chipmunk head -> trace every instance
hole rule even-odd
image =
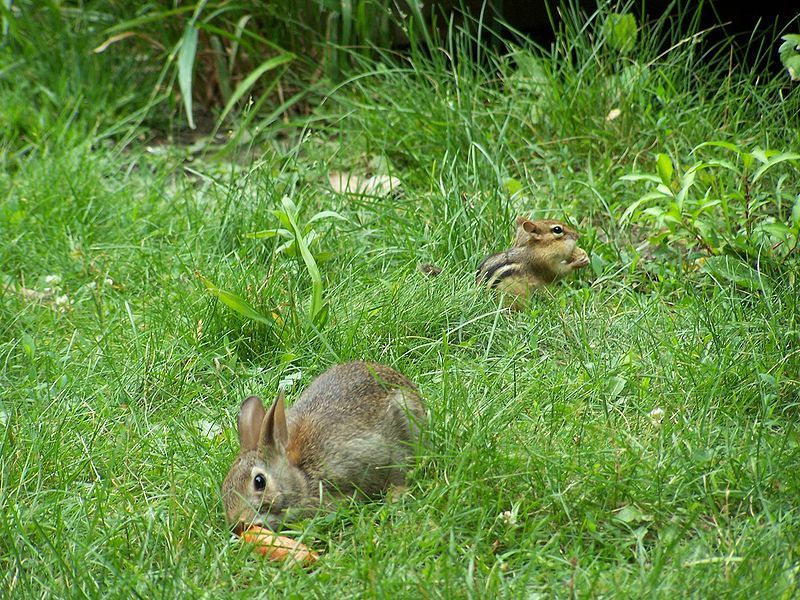
[[[525,217],[517,217],[516,222],[516,232],[514,246],[527,247],[540,252],[559,261],[569,259],[575,248],[579,235],[575,230],[560,221],[552,220],[531,220]]]

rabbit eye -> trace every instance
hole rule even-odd
[[[552,227],[552,232],[557,235],[559,235],[563,234],[563,229],[561,226],[555,225],[557,226]]]
[[[266,479],[263,474],[258,473],[254,478],[254,486],[257,491],[263,491],[266,486]]]

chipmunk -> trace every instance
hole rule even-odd
[[[525,217],[517,217],[514,245],[507,250],[487,257],[479,264],[476,281],[503,293],[509,298],[509,305],[512,310],[519,310],[532,292],[560,279],[577,269],[587,266],[589,262],[588,254],[577,245],[578,233],[567,225],[555,220],[530,220]]]

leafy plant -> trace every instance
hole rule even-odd
[[[328,255],[320,254],[315,255],[311,251],[311,245],[320,236],[313,228],[313,224],[328,219],[347,220],[337,212],[330,210],[321,211],[309,218],[301,227],[297,207],[289,197],[285,197],[281,200],[283,209],[275,209],[271,211],[280,221],[281,227],[274,228],[248,234],[246,237],[253,239],[265,239],[279,236],[287,240],[276,249],[277,252],[283,252],[290,256],[301,258],[311,279],[312,287],[309,308],[309,313],[312,323],[318,327],[322,327],[327,321],[329,310],[329,304],[323,301],[323,283],[317,261],[327,259]]]
[[[795,81],[800,81],[800,34],[789,34],[782,37],[783,42],[779,48],[779,53],[780,59],[783,65],[787,70],[792,80]]]
[[[783,201],[788,195],[782,190],[788,176],[768,180],[766,175],[783,163],[798,171],[800,154],[755,148],[749,151],[729,142],[713,141],[700,144],[692,150],[693,154],[706,147],[722,148],[736,154],[737,162],[720,158],[698,161],[682,171],[666,153],[657,154],[654,174],[629,174],[620,178],[625,181],[644,181],[654,188],[629,205],[621,215],[623,223],[641,219],[662,229],[655,237],[682,240],[690,248],[700,249],[711,255],[732,254],[748,259],[769,258],[785,260],[797,249],[800,232],[800,194],[795,198],[792,209]]]
[[[219,128],[237,104],[249,93],[256,93],[255,107],[238,126],[238,130],[243,130],[267,99],[271,97],[287,72],[288,64],[297,58],[295,54],[287,50],[279,43],[262,33],[254,16],[257,7],[223,2],[199,2],[195,6],[189,5],[166,10],[148,12],[131,19],[121,20],[106,30],[107,40],[96,48],[94,52],[105,52],[112,44],[125,40],[146,40],[151,53],[154,49],[160,55],[156,62],[161,62],[160,74],[150,98],[149,105],[156,104],[163,83],[172,74],[170,81],[176,82],[188,125],[194,130],[194,98],[200,98],[206,106],[224,106],[217,118],[214,133]],[[302,94],[296,94],[281,104],[284,111],[302,98]],[[277,71],[269,78],[264,78],[270,71]]]
[[[609,46],[622,53],[626,53],[632,50],[635,46],[638,35],[638,29],[636,19],[634,15],[630,13],[609,13],[604,24],[603,30],[604,36]]]
[[[299,3],[295,2],[205,0],[166,8],[150,5],[141,10],[131,2],[120,13],[137,11],[134,17],[120,19],[105,30],[105,40],[94,49],[96,53],[104,52],[117,43],[138,44],[137,53],[148,56],[146,63],[160,65],[160,70],[144,113],[170,96],[164,89],[175,91],[174,100],[183,105],[188,126],[195,130],[195,105],[201,101],[204,108],[218,109],[212,138],[230,115],[252,96],[252,105],[243,118],[236,121],[236,132],[246,132],[253,119],[260,117],[257,129],[262,130],[307,96],[323,72],[334,79],[344,70],[348,55],[371,55],[374,47],[389,47],[393,35],[400,32],[391,3],[386,0],[317,0]],[[234,143],[252,138],[248,135],[234,135]]]
[[[220,288],[196,270],[195,275],[212,295],[216,297],[224,304],[239,314],[251,320],[257,321],[268,325],[272,325],[274,320],[262,314],[243,298],[236,293]]]

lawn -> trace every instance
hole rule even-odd
[[[158,72],[137,75],[124,51],[92,53],[105,31],[83,37],[73,14],[56,12],[43,22],[62,29],[51,51],[4,44],[0,88],[0,596],[7,597],[380,597],[403,598],[695,597],[792,598],[800,592],[800,155],[800,84],[760,66],[781,42],[769,37],[754,66],[694,43],[691,26],[640,25],[629,45],[604,25],[613,14],[606,8],[587,21],[569,20],[553,48],[504,44],[466,25],[433,42],[436,50],[354,56],[346,75],[309,95],[307,106],[271,122],[248,142],[222,147],[182,144],[157,133],[157,118],[143,111]],[[418,384],[430,411],[426,446],[410,474],[408,492],[388,502],[342,504],[336,512],[293,524],[290,532],[323,555],[315,568],[302,571],[267,562],[233,537],[225,525],[219,486],[239,448],[234,424],[240,401],[252,393],[271,400],[281,385],[290,404],[310,381],[332,364],[357,358],[395,366]],[[511,313],[475,282],[475,268],[485,255],[510,246],[514,216],[564,219],[578,229],[592,264]],[[298,228],[316,233],[309,246],[320,274],[318,281],[290,238],[272,234],[293,204]],[[338,176],[395,178],[400,187],[355,195],[333,189]],[[158,114],[172,130],[185,126],[181,103],[164,101]],[[443,269],[436,278],[422,276],[416,265],[431,262]]]

